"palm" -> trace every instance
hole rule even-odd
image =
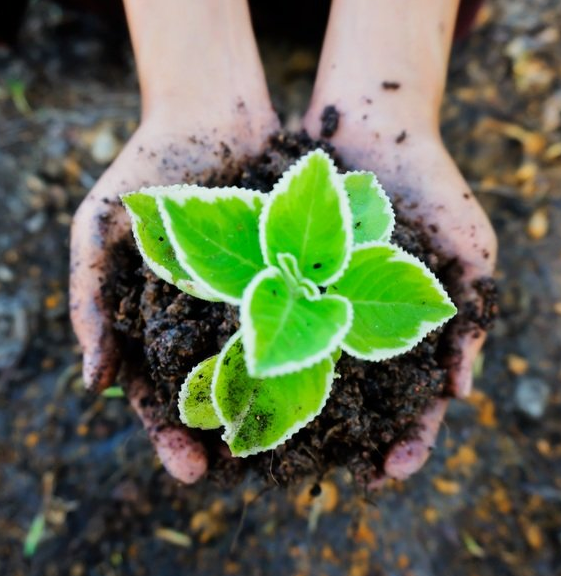
[[[361,146],[356,143],[364,143],[364,138],[339,138],[335,135],[334,142],[344,163],[354,168],[374,171],[384,187],[397,204],[402,215],[423,228],[430,238],[433,250],[456,264],[454,281],[451,287],[460,310],[473,303],[477,311],[483,303],[474,286],[476,280],[490,276],[494,268],[496,256],[496,238],[488,219],[439,139],[434,137],[417,141],[413,139],[397,144],[393,138],[385,146],[378,141],[372,145]],[[427,459],[446,409],[447,401],[439,400],[423,417],[420,435],[417,440],[395,446],[388,457],[384,471],[391,477],[404,478],[419,469]],[[470,393],[472,365],[486,336],[479,326],[467,323],[462,314],[452,326],[452,336],[455,346],[460,352],[460,358],[449,358],[450,370],[450,390],[456,396],[463,397]]]
[[[220,145],[213,146],[201,140],[201,130],[197,140],[191,138],[192,130],[178,131],[145,121],[140,127],[115,161],[84,200],[74,218],[71,243],[71,313],[73,326],[84,351],[84,381],[90,389],[101,390],[113,383],[120,363],[119,347],[112,329],[113,312],[110,301],[102,291],[113,267],[112,246],[130,235],[130,223],[120,202],[119,194],[146,186],[208,179],[211,171],[224,169]],[[203,446],[191,438],[187,428],[170,425],[152,407],[154,403],[146,401],[152,391],[142,377],[135,374],[125,374],[127,392],[132,405],[141,419],[153,442],[160,458],[171,475],[187,484],[196,481],[206,470],[206,454]],[[234,157],[254,153],[266,138],[262,134],[257,141],[246,141],[236,147],[232,144],[230,154]],[[275,118],[270,123],[270,132],[277,126]],[[215,138],[208,141],[221,141]]]

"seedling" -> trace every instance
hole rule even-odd
[[[239,188],[208,188],[192,185],[147,188],[122,196],[132,222],[134,237],[145,262],[160,277],[195,297],[240,306],[240,328],[229,340],[220,353],[194,366],[182,387],[179,399],[180,418],[187,426],[208,429],[224,427],[223,437],[235,456],[248,456],[280,445],[319,414],[327,401],[335,375],[335,365],[342,352],[363,360],[380,361],[411,350],[425,336],[455,315],[456,308],[434,275],[423,263],[390,242],[395,220],[391,204],[373,173],[365,172],[338,173],[330,157],[319,149],[301,158],[279,180],[270,194]]]

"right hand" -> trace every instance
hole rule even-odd
[[[433,250],[448,262],[449,269],[454,271],[448,287],[461,312],[447,327],[451,353],[440,361],[448,368],[448,395],[464,399],[471,392],[473,364],[486,338],[485,328],[471,316],[484,318],[485,304],[483,296],[477,289],[478,283],[488,281],[492,277],[497,255],[497,239],[488,218],[472,193],[436,131],[425,131],[408,126],[410,133],[404,141],[395,140],[405,122],[396,110],[393,117],[396,127],[387,128],[388,113],[381,120],[372,112],[368,118],[354,123],[348,120],[351,113],[344,117],[347,121],[335,134],[331,140],[344,163],[354,169],[374,171],[391,198],[399,199],[401,213],[425,232]],[[426,462],[435,444],[439,428],[444,418],[448,402],[447,398],[438,398],[420,418],[418,438],[396,442],[391,448],[384,464],[384,474],[389,478],[404,479],[417,472]],[[313,132],[319,116],[308,115],[309,129]],[[371,484],[372,488],[382,485],[377,477]]]

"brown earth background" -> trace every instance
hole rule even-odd
[[[350,478],[340,471],[324,479],[320,496],[310,497],[311,483],[287,491],[260,492],[260,485],[250,478],[234,490],[222,492],[204,483],[191,488],[177,485],[156,462],[145,434],[123,398],[92,398],[82,389],[79,354],[69,323],[67,308],[68,232],[74,209],[136,127],[139,101],[131,53],[121,34],[92,17],[78,16],[42,0],[31,3],[16,52],[0,48],[0,508],[0,574],[43,576],[197,575],[398,576],[561,576],[561,136],[561,9],[556,0],[490,0],[481,11],[471,35],[454,48],[442,118],[444,137],[461,169],[494,222],[501,246],[497,275],[502,312],[478,365],[476,390],[467,403],[453,402],[430,463],[409,482],[396,483],[372,498],[356,492]],[[265,34],[260,43],[275,104],[289,128],[295,126],[310,94],[318,51],[302,38],[282,39]],[[40,518],[46,519],[40,537],[24,558],[24,542]]]

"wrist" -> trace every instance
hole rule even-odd
[[[203,146],[208,154],[215,154],[221,159],[228,150],[234,159],[246,155],[254,155],[260,153],[270,136],[279,129],[278,118],[269,102],[248,103],[241,107],[237,105],[235,100],[221,107],[203,107],[172,94],[159,94],[150,101],[150,105],[144,105],[139,130],[146,136],[172,141],[184,142],[188,147]]]
[[[304,118],[304,126],[312,137],[326,136],[322,132],[322,115],[326,106],[333,105],[339,114],[338,128],[329,139],[336,147],[344,143],[352,145],[353,142],[364,142],[366,138],[380,148],[397,147],[406,148],[412,141],[441,142],[439,123],[439,105],[434,101],[422,103],[422,99],[415,96],[398,98],[390,102],[381,102],[368,97],[357,98],[354,102],[343,96],[328,96],[314,99]]]
[[[444,91],[448,58],[457,9],[458,0],[404,0],[394,3],[383,0],[333,0],[332,7],[310,110],[306,119],[309,127],[315,115],[318,122],[325,105],[335,105],[342,114],[341,124],[362,125],[366,128],[390,133],[400,131],[438,134],[439,113]]]
[[[165,122],[175,123],[184,121],[190,124],[199,119],[207,124],[205,117],[216,118],[220,125],[221,119],[235,116],[235,108],[247,108],[247,114],[270,102],[265,79],[252,29],[247,0],[162,0],[156,9],[150,0],[125,0],[125,6],[136,62],[141,93],[143,119],[156,116]]]

